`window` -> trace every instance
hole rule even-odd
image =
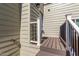
[[[37,23],[31,23],[30,26],[30,35],[31,41],[37,41]]]

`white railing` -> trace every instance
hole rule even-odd
[[[67,18],[67,20],[76,31],[79,35],[79,28],[72,20],[71,15],[68,15]]]
[[[71,15],[66,15],[66,20],[67,18],[66,23],[66,42],[68,47],[67,50],[69,51],[70,55],[78,55],[78,41],[79,29],[78,25],[75,24],[75,22],[73,22]]]
[[[37,21],[37,46],[40,46],[41,37],[40,36],[41,31],[40,30],[40,18],[38,18]]]

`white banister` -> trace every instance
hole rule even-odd
[[[79,35],[79,29],[78,25],[77,25],[72,21],[71,16],[72,15],[68,15],[67,18],[68,21],[71,25],[76,31]]]
[[[69,40],[69,26],[68,21],[66,21],[66,41],[67,47],[66,48],[68,52],[69,50],[70,56],[71,54],[72,56],[71,51]],[[66,20],[70,20],[71,20],[71,16],[70,15],[66,15]]]
[[[40,35],[40,18],[38,18],[37,21],[37,46],[40,46],[40,38],[41,40]]]
[[[75,31],[74,33],[76,33],[76,34],[73,34],[76,35],[76,36],[79,35],[79,28],[78,25],[75,22],[72,21],[72,18],[71,15],[66,15],[66,43],[67,43],[67,48],[70,53],[71,56],[76,54],[74,54],[76,52],[78,56],[78,46],[77,47],[76,51],[75,51],[75,49],[74,49],[75,47],[72,47],[74,43],[72,44],[72,41],[76,40],[77,42],[76,43],[78,43],[78,37],[74,39],[73,37],[73,35],[71,31],[74,31],[72,30],[72,27]],[[78,45],[78,44],[77,45]]]

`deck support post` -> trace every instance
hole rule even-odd
[[[40,46],[40,39],[41,41],[40,34],[40,16],[37,20],[37,46]]]

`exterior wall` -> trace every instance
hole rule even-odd
[[[40,14],[38,13],[40,13],[38,9],[36,7],[34,3],[31,3],[30,6],[30,21],[34,22],[32,21],[35,20],[37,21],[37,17],[38,18]]]
[[[6,55],[4,56],[13,55],[19,55],[20,54],[19,51],[20,53],[19,49],[20,50],[18,45],[17,44],[19,44],[20,34],[20,4],[1,4],[0,2],[0,55]],[[14,40],[17,42],[17,43],[14,42]]]
[[[75,3],[77,4],[72,3],[70,4],[71,3],[67,4],[64,3],[60,4],[55,3],[51,4],[48,4],[44,6],[44,25],[43,23],[44,27],[43,25],[44,29],[44,33],[45,31],[44,36],[51,37],[59,37],[60,32],[60,28],[64,23],[66,19],[65,16],[67,14],[72,14],[72,18],[79,18],[78,15],[79,17],[79,4]],[[48,10],[48,9],[50,9],[49,13]]]
[[[44,9],[44,4],[42,3],[40,3],[40,8],[39,9],[43,15]]]
[[[29,10],[30,6],[29,8],[30,5],[28,4],[24,4],[26,3],[22,4],[22,8],[21,17],[21,28],[19,29],[21,29],[20,33],[20,37],[21,41],[20,39],[21,44],[24,43],[22,44],[26,43],[29,43],[29,23],[30,19],[29,15],[30,13],[30,8]]]
[[[20,55],[25,56],[31,55],[29,56],[34,55],[36,55],[39,50],[38,48],[37,50],[37,46],[32,44],[30,44],[30,38],[31,40],[30,32],[31,34],[30,29],[30,25],[31,21],[36,20],[37,20],[37,18],[39,15],[39,13],[34,4],[32,4],[25,3],[21,5],[23,6],[22,7],[21,20],[21,26],[20,39],[21,44]]]
[[[20,35],[20,42],[21,44],[20,55],[26,55],[24,53],[26,52],[27,53],[26,47],[27,48],[26,46],[29,44],[30,40],[30,35],[29,37],[30,33],[29,30],[30,32],[30,27],[29,29],[30,25],[29,27],[30,23],[29,25],[30,19],[30,4],[26,3],[23,3],[22,5],[22,9],[21,12],[22,10],[21,15],[21,26],[20,30],[21,28]],[[25,50],[26,50],[26,51],[25,52]]]

